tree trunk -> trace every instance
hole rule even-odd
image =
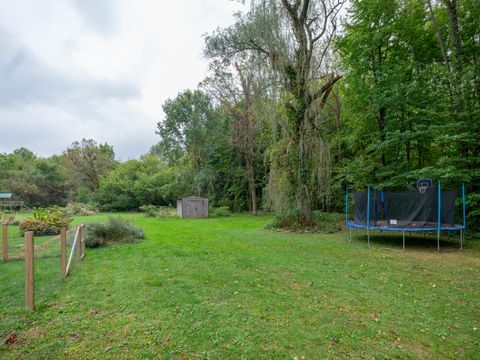
[[[255,175],[254,171],[253,162],[250,158],[248,161],[247,159],[247,173],[251,203],[251,209],[252,215],[257,215],[257,197],[256,192]]]
[[[384,127],[385,129],[385,123],[386,109],[383,107],[381,107],[378,112],[377,117],[377,121],[379,126],[380,134],[380,139],[382,143],[385,141],[385,132]],[[386,166],[386,161],[385,154],[382,150],[381,156],[381,160],[382,166]]]

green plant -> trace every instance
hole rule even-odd
[[[140,211],[145,213],[146,217],[156,217],[157,215],[158,209],[155,205],[151,205],[143,205],[139,207],[139,209]]]
[[[308,221],[304,220],[297,209],[290,208],[274,217],[266,226],[268,229],[277,229],[294,231],[303,230],[311,232],[328,233],[334,233],[341,230],[344,218],[342,214],[331,213],[327,213],[316,210],[312,212],[313,218]]]
[[[287,208],[286,210],[280,213],[276,214],[274,218],[266,225],[267,228],[272,229],[295,230],[299,230],[303,228],[312,228],[312,224],[310,222],[308,225],[303,221],[299,210],[295,208]]]
[[[69,228],[70,218],[58,207],[51,207],[49,208],[34,208],[33,217],[27,218],[19,223],[19,233],[23,236],[26,231],[33,231],[36,236],[53,235],[59,234],[62,228]]]
[[[177,211],[175,208],[164,206],[160,206],[158,209],[157,215],[158,217],[167,218],[173,218],[178,217]]]
[[[232,213],[231,212],[229,208],[230,207],[223,206],[221,207],[219,207],[212,209],[210,213],[211,217],[226,217],[231,216]]]
[[[13,224],[15,220],[15,214],[13,213],[9,213],[4,211],[0,211],[0,224]]]
[[[144,233],[142,229],[134,226],[129,222],[123,219],[110,217],[106,223],[89,223],[86,228],[86,234],[85,243],[87,247],[97,247],[111,243],[134,243],[144,238]]]
[[[322,212],[318,210],[313,211],[313,215],[316,221],[316,231],[324,233],[335,233],[341,230],[345,219],[343,214],[331,213]]]
[[[99,223],[89,223],[86,229],[85,243],[86,247],[93,248],[98,247],[104,245],[104,241],[106,234],[106,228],[105,224]]]

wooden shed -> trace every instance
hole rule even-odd
[[[208,199],[200,197],[193,196],[189,196],[182,199],[177,200],[177,210],[179,218],[208,218]]]

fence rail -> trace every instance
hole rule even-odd
[[[74,253],[76,252],[77,261],[83,259],[85,255],[85,226],[86,225],[82,224],[77,227],[74,239],[70,253],[68,261],[66,265],[65,271],[62,270],[62,274],[64,274],[64,277],[68,276],[70,269]],[[61,241],[62,243],[61,248],[62,264],[66,263],[63,258],[66,254],[66,251],[63,249],[66,249],[66,235],[61,237]]]

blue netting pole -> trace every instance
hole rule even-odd
[[[345,204],[346,202],[345,219],[345,224],[348,226],[348,192],[348,185],[346,185],[346,199]],[[347,235],[349,243],[351,240],[351,229],[349,226],[348,234]]]
[[[439,253],[440,251],[440,239],[441,215],[441,187],[440,180],[438,180],[438,204],[437,208],[438,208],[437,228],[437,249]]]
[[[348,198],[348,184],[346,187],[346,225],[348,222],[348,205],[349,207]]]
[[[367,199],[367,235],[368,247],[370,247],[370,235],[369,231],[370,223],[370,184],[368,184]]]

